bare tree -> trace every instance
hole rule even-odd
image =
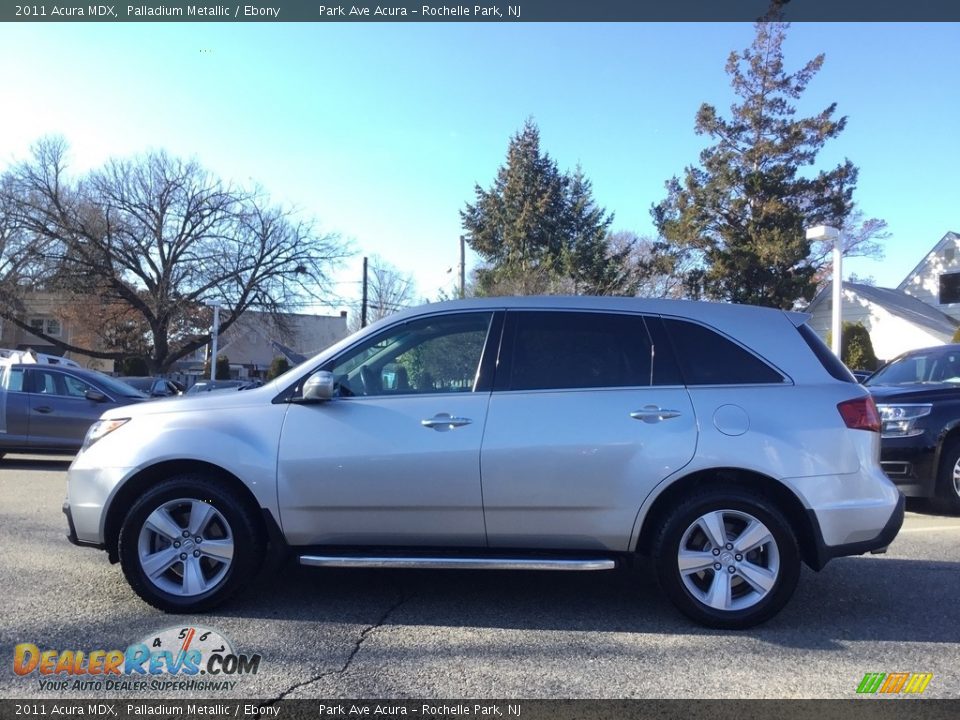
[[[368,259],[368,287],[367,320],[369,324],[414,304],[415,284],[411,275],[403,272],[375,254]],[[361,317],[361,308],[358,303],[351,314],[349,325],[351,332],[360,329]]]
[[[11,167],[0,186],[4,211],[15,231],[11,248],[0,248],[0,270],[10,265],[0,315],[58,348],[98,358],[119,360],[130,353],[129,344],[145,349],[152,371],[162,371],[210,341],[210,301],[221,304],[221,331],[227,330],[248,308],[278,314],[309,302],[323,301],[328,288],[330,271],[347,253],[337,235],[318,233],[310,222],[297,219],[291,211],[272,204],[262,189],[247,190],[222,182],[196,163],[156,152],[125,160],[112,160],[99,169],[73,180],[67,173],[65,141],[48,137],[35,145],[32,158]],[[27,326],[22,314],[26,292],[52,290],[75,312],[104,321],[122,316],[120,326],[87,336],[83,344],[52,337]],[[17,270],[17,245],[24,240],[35,248],[27,265],[43,268],[41,277]],[[95,316],[105,306],[110,312]]]

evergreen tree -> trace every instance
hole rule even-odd
[[[696,133],[707,135],[716,142],[701,153],[699,167],[687,167],[683,181],[674,178],[667,183],[668,197],[651,210],[661,236],[673,246],[694,252],[700,263],[687,274],[686,283],[692,295],[789,309],[800,298],[811,299],[815,290],[817,267],[808,261],[812,249],[805,237],[805,227],[822,223],[842,227],[851,207],[858,169],[849,161],[809,177],[799,174],[800,168],[813,165],[821,148],[844,129],[846,118],[835,118],[835,103],[812,117],[797,118],[794,104],[824,63],[820,54],[795,73],[784,71],[782,45],[788,25],[782,22],[758,21],[753,45],[741,54],[732,52],[725,67],[738,100],[732,107],[730,119],[721,118],[714,106],[703,104],[696,115]]]
[[[608,234],[613,217],[595,203],[591,184],[579,166],[572,175],[560,172],[555,161],[540,148],[540,132],[533,120],[527,120],[523,128],[511,138],[506,159],[490,189],[475,188],[476,202],[460,212],[467,242],[485,261],[486,266],[477,271],[477,292],[481,294],[531,294],[554,293],[608,294],[629,292],[630,276],[625,263],[630,248],[611,249]]]
[[[561,248],[560,236],[564,207],[566,179],[559,171],[554,160],[540,149],[540,132],[533,120],[528,118],[522,130],[513,136],[509,144],[506,163],[499,170],[491,190],[475,187],[476,202],[460,212],[469,246],[485,260],[488,267],[478,272],[478,290],[487,292],[499,285],[508,286],[508,290],[522,295],[548,291],[552,276],[556,274]]]
[[[579,165],[568,179],[565,212],[564,243],[561,253],[563,275],[570,280],[570,291],[575,294],[600,295],[612,294],[626,290],[629,282],[629,269],[627,259],[630,253],[630,247],[615,250],[611,248],[609,229],[614,219],[595,203],[592,192],[592,185]]]

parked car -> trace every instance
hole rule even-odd
[[[92,428],[70,472],[65,507],[71,541],[105,549],[143,600],[167,612],[201,612],[220,603],[253,579],[269,542],[291,550],[305,566],[608,570],[639,553],[651,557],[661,587],[681,611],[705,625],[740,629],[768,619],[782,608],[794,591],[802,561],[817,570],[834,557],[885,550],[903,523],[903,497],[879,468],[879,420],[873,400],[795,312],[725,304],[609,298],[484,298],[433,304],[394,315],[348,338],[261,388],[111,410]]]
[[[148,397],[132,387],[98,372],[60,365],[0,363],[0,457],[9,452],[38,454],[57,453],[73,453],[79,450],[88,429],[104,411],[141,402]]]
[[[143,393],[152,397],[166,397],[179,395],[183,393],[185,387],[174,381],[166,378],[145,376],[147,377],[122,377],[118,379],[132,386]]]
[[[870,377],[864,384],[875,397],[883,423],[881,434],[881,465],[886,473],[906,496],[934,498],[949,512],[960,514],[960,343],[907,352],[897,357]]]

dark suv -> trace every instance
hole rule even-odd
[[[949,512],[960,514],[960,343],[908,352],[891,361],[864,382],[874,396],[883,421],[881,440],[881,465],[888,476],[906,496],[935,498]]]

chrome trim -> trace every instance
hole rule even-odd
[[[610,570],[616,568],[614,559],[603,558],[564,559],[507,557],[501,558],[467,557],[410,557],[305,555],[298,558],[301,565],[316,567],[365,568],[421,568],[444,569],[524,570],[547,570],[580,571]]]

